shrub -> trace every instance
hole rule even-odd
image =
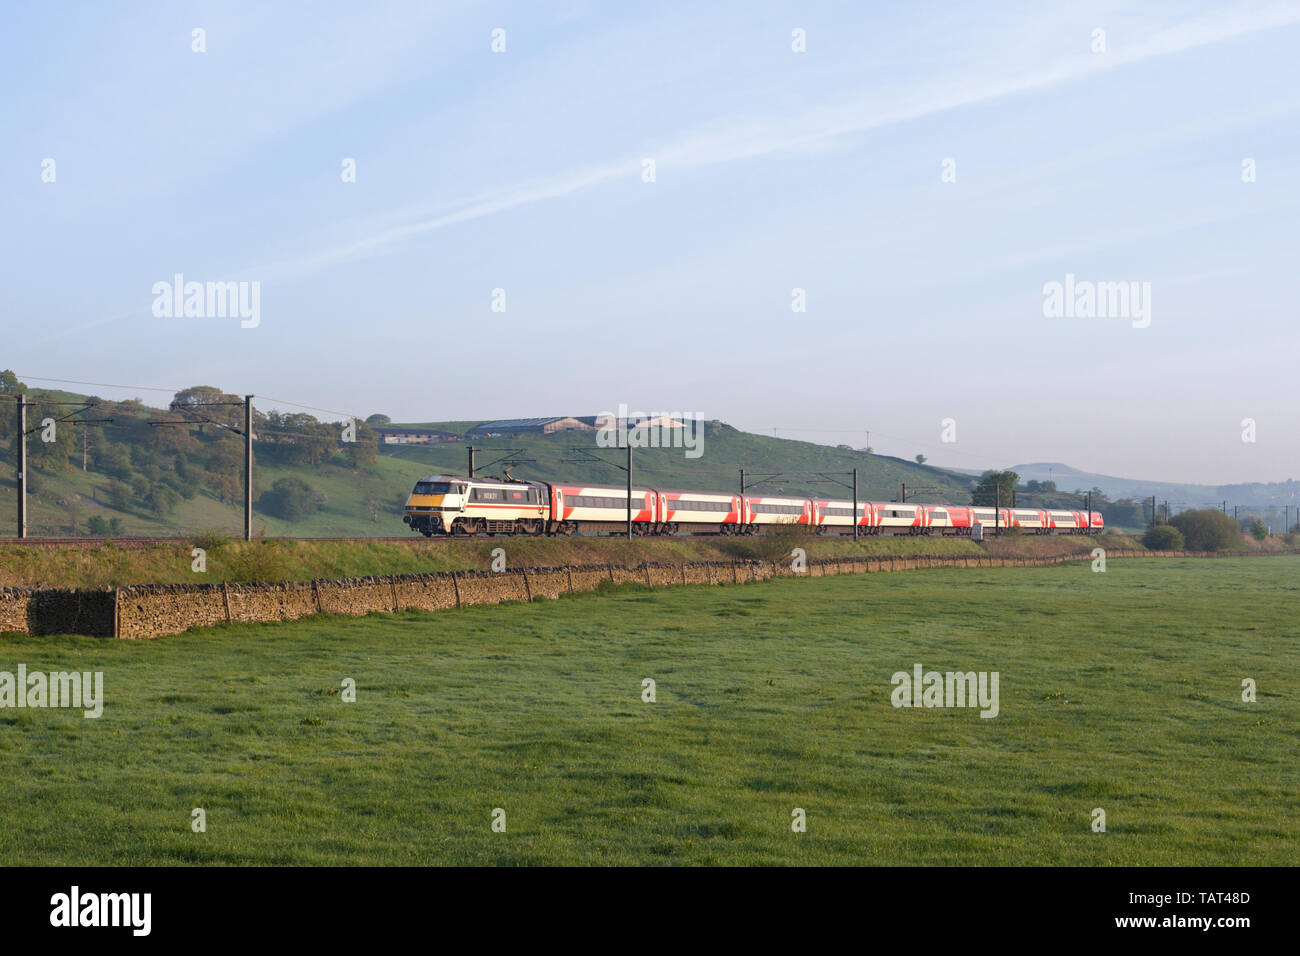
[[[285,520],[294,521],[307,517],[318,509],[320,502],[319,498],[310,486],[299,478],[290,478],[276,479],[271,490],[262,494],[258,500],[258,509]]]
[[[115,481],[110,484],[108,491],[108,500],[112,507],[118,510],[125,511],[130,507],[134,500],[132,487],[121,481]]]
[[[1261,519],[1256,518],[1251,525],[1250,532],[1252,536],[1258,541],[1264,541],[1268,536],[1268,529]]]
[[[231,542],[231,537],[219,529],[210,529],[198,533],[194,539],[194,546],[202,549],[206,552],[215,552]]]
[[[1216,509],[1196,509],[1182,512],[1171,519],[1170,524],[1181,532],[1189,549],[1200,551],[1213,551],[1229,549],[1240,545],[1240,530],[1235,520]]]
[[[769,562],[782,560],[789,557],[795,547],[805,547],[816,535],[809,525],[797,523],[794,519],[771,526],[755,537],[736,542],[735,553],[744,558]]]
[[[221,576],[223,580],[246,582],[276,582],[294,579],[295,566],[290,557],[278,543],[273,541],[254,541],[240,544],[223,555]]]
[[[1147,530],[1142,539],[1142,543],[1149,549],[1162,551],[1173,550],[1183,550],[1185,546],[1184,535],[1175,527],[1166,523],[1154,526]]]
[[[149,511],[155,515],[161,517],[168,515],[173,511],[179,502],[180,496],[175,490],[164,484],[160,484],[152,488],[145,499],[145,504]]]

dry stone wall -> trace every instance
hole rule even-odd
[[[785,577],[887,572],[939,567],[981,568],[1042,566],[1091,560],[1087,553],[1046,557],[952,556],[863,556],[807,560],[806,569],[797,573],[788,562],[703,562],[687,564],[599,565],[400,575],[323,581],[236,585],[215,584],[134,586],[112,590],[41,590],[18,588],[0,588],[0,631],[36,635],[79,634],[137,639],[154,637],[227,623],[286,621],[323,613],[353,616],[407,610],[436,610],[513,601],[526,602],[625,584],[662,588],[688,584],[736,584]],[[1226,555],[1200,552],[1152,552],[1115,549],[1106,552],[1107,559],[1134,557],[1210,557]],[[1262,552],[1232,552],[1233,556]]]

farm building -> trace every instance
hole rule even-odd
[[[415,426],[397,426],[387,425],[377,426],[373,429],[384,444],[424,444],[459,440],[459,436],[453,433],[437,429]]]
[[[532,418],[493,421],[474,426],[467,431],[466,437],[482,437],[495,435],[540,434],[549,434],[557,432],[574,430],[585,431],[593,430],[594,426],[577,417],[560,417]]]

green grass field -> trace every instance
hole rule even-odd
[[[1300,833],[1299,642],[1295,629],[1300,557],[1113,561],[1102,575],[1085,563],[1036,569],[934,570],[653,591],[633,588],[525,605],[226,628],[140,643],[74,638],[0,637],[0,670],[103,670],[106,704],[98,721],[68,711],[0,709],[0,864],[52,864],[1295,864]],[[1000,715],[990,720],[968,709],[894,709],[890,676],[919,662],[928,669],[1000,672]],[[355,704],[333,693],[348,676],[358,684]],[[207,810],[207,833],[190,831],[194,807]],[[1258,681],[1258,702],[1242,703],[1241,681]],[[791,832],[792,809],[807,811],[807,833]],[[657,702],[641,702],[643,677],[657,681]],[[1107,811],[1107,833],[1089,829],[1095,807]],[[491,830],[493,808],[506,810],[506,832]]]
[[[680,564],[684,562],[785,559],[791,545],[803,546],[810,558],[892,555],[998,555],[1087,554],[1097,545],[1110,549],[1135,547],[1134,541],[1113,536],[1005,538],[982,547],[968,539],[951,537],[867,537],[858,542],[836,537],[750,537],[688,536],[626,540],[618,537],[429,539],[414,535],[404,541],[230,541],[201,536],[178,542],[124,548],[112,543],[83,547],[39,547],[0,543],[0,586],[93,588],[137,584],[180,584],[300,580],[491,568],[493,549],[504,549],[510,567],[532,567],[614,563],[632,567],[649,562]],[[207,551],[205,572],[193,571],[192,547],[200,541]]]

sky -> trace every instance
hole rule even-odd
[[[617,409],[695,413],[756,432],[857,447],[969,470],[1048,460],[1129,478],[1214,483],[1300,478],[1296,253],[1300,206],[1300,2],[812,3],[425,2],[409,3],[58,3],[12,6],[0,42],[0,331],[0,364],[35,386],[53,379],[132,386],[78,390],[163,404],[167,395],[140,390],[205,384],[259,396],[258,408],[310,405],[324,418],[382,412],[401,422],[592,414]],[[156,284],[183,281],[258,283],[257,324],[227,315],[158,315]],[[1050,309],[1050,287],[1121,282],[1138,293],[1121,316]]]

